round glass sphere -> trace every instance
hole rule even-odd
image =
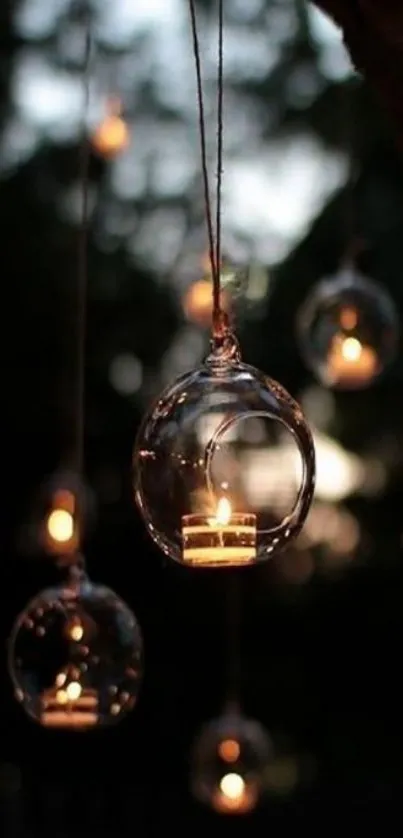
[[[345,267],[336,277],[323,280],[317,285],[300,310],[297,326],[301,352],[307,365],[323,385],[343,390],[358,390],[369,386],[388,366],[394,359],[397,349],[399,334],[398,318],[393,302],[386,291],[371,280],[362,276],[350,267]]]
[[[136,618],[128,607],[114,592],[83,577],[65,586],[46,589],[34,598],[16,620],[9,643],[9,666],[16,697],[30,717],[45,727],[62,729],[85,730],[117,722],[133,708],[136,702],[142,677],[142,637]]]
[[[243,718],[238,712],[231,712],[210,723],[202,730],[195,746],[192,763],[192,790],[195,797],[221,814],[247,814],[257,806],[264,788],[265,772],[272,758],[272,746],[270,740],[260,723]]]
[[[235,338],[230,337],[216,348],[201,367],[183,376],[164,392],[145,418],[137,438],[134,454],[134,477],[136,501],[151,536],[164,553],[173,559],[193,567],[220,567],[251,564],[268,558],[283,547],[299,533],[307,516],[313,496],[315,476],[315,456],[311,433],[300,408],[282,386],[256,369],[241,362]]]

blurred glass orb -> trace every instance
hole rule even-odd
[[[186,290],[183,299],[183,309],[187,320],[202,328],[210,328],[212,321],[213,297],[213,287],[211,278],[204,278],[198,280],[190,285]],[[230,306],[230,300],[228,295],[223,289],[220,296],[221,306],[224,311],[229,312]]]
[[[254,809],[258,804],[262,794],[267,767],[273,757],[271,741],[260,723],[243,718],[238,712],[231,712],[214,721],[208,723],[202,731],[195,745],[192,762],[192,790],[195,797],[221,814],[246,814]]]
[[[47,589],[34,598],[16,620],[9,643],[9,667],[16,697],[30,717],[45,727],[80,730],[109,725],[120,720],[133,708],[136,702],[142,677],[142,636],[135,617],[129,608],[114,592],[83,577],[64,586]]]
[[[311,433],[300,408],[283,388],[260,371],[241,362],[237,342],[231,337],[209,356],[201,367],[181,377],[164,392],[146,416],[138,434],[134,451],[134,482],[136,502],[151,536],[167,556],[188,565],[202,567],[219,567],[251,564],[266,559],[284,547],[302,528],[313,497],[315,474],[315,456]]]
[[[127,124],[121,115],[121,102],[117,99],[111,99],[107,104],[107,111],[104,117],[95,130],[91,139],[92,145],[95,151],[101,156],[107,158],[112,158],[127,148],[130,137],[129,129]]]
[[[299,312],[297,327],[301,352],[307,365],[323,385],[344,390],[357,390],[370,386],[394,359],[397,349],[399,334],[399,323],[394,304],[386,291],[371,280],[364,277],[351,268],[345,268],[333,278],[323,280],[315,288]]]

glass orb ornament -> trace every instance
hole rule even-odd
[[[9,668],[17,699],[31,718],[45,727],[62,729],[85,730],[112,724],[124,717],[135,705],[142,677],[142,636],[135,617],[127,605],[112,591],[106,587],[91,582],[83,575],[65,585],[44,590],[34,598],[16,620],[9,643]]]
[[[174,560],[193,567],[221,567],[249,565],[268,558],[281,549],[299,533],[307,516],[313,496],[315,476],[315,457],[312,436],[299,406],[280,385],[255,368],[242,363],[237,342],[232,334],[226,334],[224,339],[214,343],[212,352],[201,367],[181,377],[164,392],[146,416],[138,434],[134,452],[134,480],[136,501],[151,536],[163,552]]]
[[[373,281],[362,276],[351,267],[346,266],[333,278],[325,279],[318,284],[300,310],[297,326],[301,352],[306,364],[324,386],[342,390],[357,390],[369,387],[390,364],[396,355],[399,336],[399,323],[394,304],[387,292]]]
[[[194,749],[192,763],[192,792],[198,800],[214,809],[217,813],[239,815],[248,813],[254,810],[258,804],[264,789],[265,772],[273,757],[271,741],[263,728],[259,723],[244,718],[240,713],[231,711],[220,718],[207,724],[200,734]]]

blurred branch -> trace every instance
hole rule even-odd
[[[345,43],[355,68],[366,77],[391,115],[398,129],[400,144],[403,148],[403,99],[401,94],[403,83],[403,4],[393,0],[352,0],[315,0],[317,6],[330,16],[343,31]]]

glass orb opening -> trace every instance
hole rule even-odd
[[[254,810],[258,804],[264,789],[265,772],[272,759],[272,745],[265,731],[259,723],[243,718],[239,713],[230,713],[206,725],[199,737],[194,748],[192,764],[192,790],[195,797],[218,813],[239,815],[246,814]]]
[[[336,277],[324,280],[317,285],[301,309],[298,319],[298,332],[301,351],[305,362],[323,385],[343,390],[358,390],[370,386],[392,362],[396,354],[399,336],[399,324],[394,304],[386,291],[371,280],[364,277],[347,267]]]
[[[142,677],[142,637],[135,616],[124,602],[110,589],[84,579],[74,584],[46,589],[33,599],[16,620],[9,643],[9,668],[17,699],[31,718],[45,727],[63,729],[84,730],[116,723],[133,708],[137,699]]]
[[[151,536],[163,552],[175,560],[192,567],[223,567],[249,565],[268,558],[281,549],[299,533],[307,516],[313,495],[315,475],[314,447],[310,431],[299,406],[280,385],[257,370],[235,359],[220,361],[213,355],[198,369],[182,377],[165,391],[146,417],[138,435],[134,455],[134,480],[136,501]]]

